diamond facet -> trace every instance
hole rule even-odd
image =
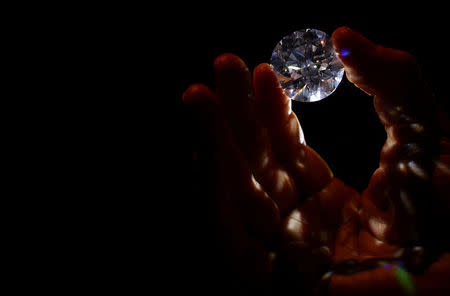
[[[270,62],[278,77],[278,79],[285,93],[290,99],[303,102],[312,102],[321,100],[330,95],[337,87],[341,81],[344,73],[344,67],[334,51],[331,41],[326,33],[315,29],[304,29],[293,33],[284,37],[276,46],[272,54]]]

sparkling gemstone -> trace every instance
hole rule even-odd
[[[330,39],[326,33],[315,29],[304,29],[293,33],[284,37],[276,46],[272,54],[270,62],[286,95],[293,100],[305,102],[312,102],[321,100],[333,93],[341,81],[344,73],[344,67],[335,52]]]

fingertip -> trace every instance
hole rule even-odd
[[[279,86],[278,78],[277,77],[271,65],[267,63],[262,63],[257,66],[254,70],[254,81],[257,86],[260,83],[266,86]]]
[[[336,52],[341,58],[346,58],[351,57],[353,52],[366,52],[374,49],[377,46],[372,42],[359,33],[345,26],[343,26],[336,29],[333,33],[331,39]]]
[[[214,68],[216,71],[237,70],[248,70],[247,66],[243,60],[238,56],[234,54],[230,53],[224,53],[217,57],[214,61]]]
[[[289,114],[291,100],[285,96],[285,94],[281,86],[276,73],[273,69],[271,65],[266,63],[262,63],[254,69],[253,82],[257,101],[260,103],[260,106],[266,106],[262,109],[273,117]]]
[[[255,67],[255,68],[253,71],[253,76],[256,77],[266,77],[275,76],[275,73],[271,65],[267,63],[262,63]]]
[[[190,105],[198,103],[205,100],[206,99],[210,99],[215,97],[214,93],[207,86],[203,84],[197,83],[198,84],[193,84],[191,85],[184,91],[182,95],[182,99],[185,104]]]
[[[345,26],[341,26],[334,30],[331,37],[332,42],[334,46],[340,45],[340,43],[342,39],[347,33],[347,32],[351,29]]]
[[[262,63],[258,65],[255,68],[254,72],[257,73],[255,72],[262,73],[269,72],[273,72],[273,70],[271,65],[267,63]]]
[[[303,133],[300,125],[295,115],[292,111],[292,100],[288,98],[279,81],[276,73],[270,64],[264,63],[256,66],[254,73],[254,85],[257,107],[261,117],[264,118],[266,125],[271,131],[273,137],[283,139],[282,141],[293,141],[303,143],[304,141]]]

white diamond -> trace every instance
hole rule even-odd
[[[333,47],[328,35],[321,31],[314,29],[304,29],[293,33],[284,37],[277,45],[272,54],[270,62],[286,95],[293,100],[305,102],[312,102],[321,100],[333,93],[341,81],[344,73],[344,67],[334,51]]]

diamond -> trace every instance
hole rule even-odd
[[[321,100],[333,93],[341,81],[344,73],[344,69],[343,65],[337,56],[328,35],[321,31],[314,29],[304,29],[293,33],[284,37],[276,46],[272,54],[270,62],[277,75],[279,81],[285,93],[290,99],[303,102],[313,102]]]

